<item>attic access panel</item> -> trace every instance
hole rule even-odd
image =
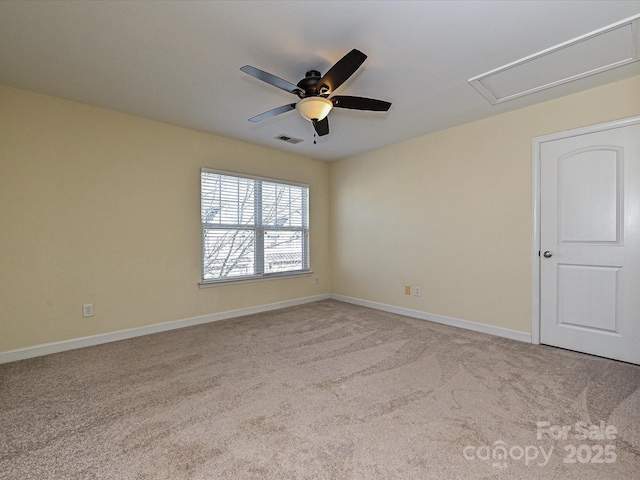
[[[468,80],[468,82],[492,104],[496,104],[526,95],[631,63],[640,60],[640,43],[638,33],[640,15],[638,15],[560,44]]]

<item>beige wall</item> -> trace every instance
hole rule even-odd
[[[418,138],[331,164],[332,291],[337,294],[525,332],[531,330],[532,160],[532,139],[537,136],[640,114],[640,76],[621,82]],[[422,297],[404,296],[404,285],[421,285]]]
[[[338,294],[526,332],[530,330],[531,292],[531,140],[536,136],[640,114],[640,76],[623,82],[425,136],[332,164],[67,101],[0,86],[0,352],[41,344],[332,292]],[[311,262],[321,285],[314,285],[313,276],[198,289],[200,276],[199,170],[201,166],[309,183],[311,187]],[[94,303],[96,316],[88,320],[81,317],[81,304]],[[404,284],[422,286],[422,297],[404,296]]]
[[[0,352],[46,343],[326,293],[330,290],[328,194],[329,165],[323,162],[76,103],[0,86]],[[207,167],[310,183],[311,265],[321,283],[315,286],[313,276],[198,289],[200,274],[199,167]],[[93,302],[96,315],[90,319],[81,318],[81,305]]]

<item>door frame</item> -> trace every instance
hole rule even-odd
[[[634,125],[640,123],[640,115],[627,118],[546,135],[534,137],[532,141],[532,204],[533,209],[532,220],[532,300],[531,327],[531,344],[540,344],[540,301],[541,277],[540,273],[541,261],[541,243],[540,238],[541,232],[540,205],[541,197],[541,145],[546,142],[593,133]]]

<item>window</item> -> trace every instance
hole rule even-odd
[[[203,283],[209,283],[305,272],[309,271],[308,234],[308,202],[309,186],[255,177],[244,176],[202,168],[201,173],[202,274]]]

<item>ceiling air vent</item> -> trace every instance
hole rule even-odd
[[[282,134],[274,138],[288,143],[294,144],[294,145],[304,141],[303,140],[298,138],[293,137],[283,134]]]
[[[549,88],[631,63],[640,60],[640,44],[638,32],[640,25],[640,14],[542,51],[468,80],[468,82],[492,104],[496,104]]]

